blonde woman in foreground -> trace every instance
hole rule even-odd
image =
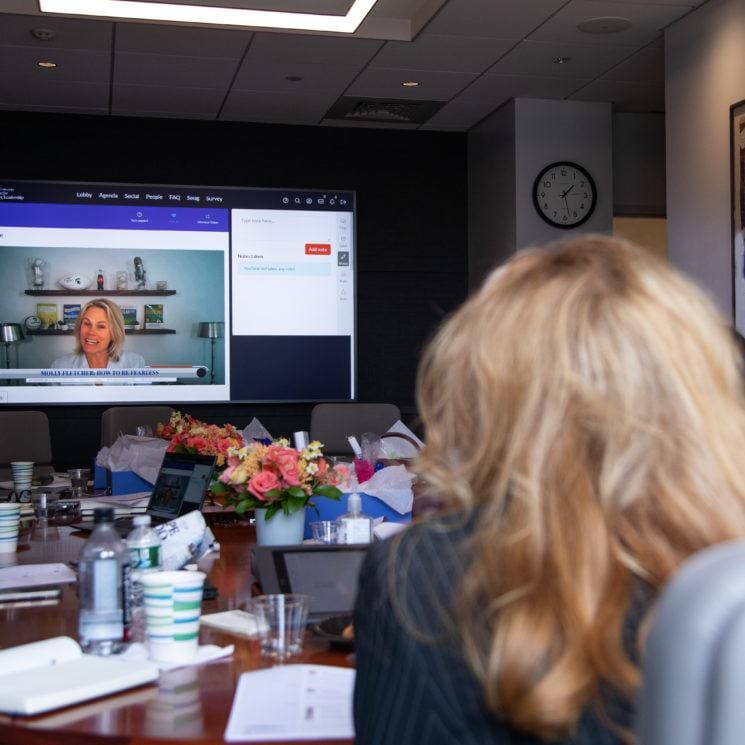
[[[418,400],[427,442],[416,467],[449,511],[372,548],[363,569],[354,622],[357,640],[356,728],[358,745],[531,744],[547,742],[600,745],[634,741],[630,734],[645,621],[660,589],[685,558],[711,544],[745,535],[745,492],[742,471],[745,413],[738,356],[727,327],[703,294],[670,268],[625,242],[593,235],[554,246],[520,252],[501,269],[443,326],[423,357],[418,380]]]

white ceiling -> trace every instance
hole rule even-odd
[[[341,123],[325,116],[339,98],[442,102],[442,107],[424,124],[385,124],[390,127],[466,131],[513,96],[611,102],[620,111],[662,111],[664,107],[664,61],[662,29],[708,0],[443,0],[381,0],[354,37],[160,25],[39,15],[35,0],[0,0],[0,109],[185,118],[333,126]],[[592,35],[577,30],[577,23],[598,17],[624,17],[633,24],[621,33]],[[40,27],[57,32],[50,41],[39,41],[30,31]],[[59,67],[43,70],[36,63],[52,59]],[[419,87],[403,88],[402,81],[418,80]],[[564,64],[555,64],[555,58],[571,58]]]

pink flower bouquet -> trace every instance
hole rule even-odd
[[[216,464],[218,472],[226,465],[229,451],[233,449],[242,448],[245,444],[241,434],[232,424],[226,424],[221,427],[217,425],[207,424],[188,415],[184,415],[179,412],[173,412],[167,424],[160,423],[157,427],[157,435],[169,441],[167,452],[178,452],[216,456]]]
[[[290,447],[287,439],[280,439],[269,445],[254,442],[242,447],[233,448],[228,451],[227,466],[221,475],[214,491],[225,498],[226,503],[235,505],[237,513],[242,514],[253,508],[266,508],[266,520],[271,519],[280,509],[286,515],[291,515],[307,505],[314,507],[310,497],[319,496],[335,500],[340,498],[341,492],[337,485],[348,477],[348,467],[339,465],[331,469],[321,452],[322,444],[317,441],[312,442],[304,449],[299,451]]]

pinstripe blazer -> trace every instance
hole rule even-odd
[[[467,549],[464,543],[470,528],[451,519],[428,522],[407,529],[396,551],[392,551],[393,541],[385,541],[371,547],[362,569],[354,619],[357,654],[357,675],[354,696],[354,713],[357,745],[538,745],[543,741],[519,733],[508,725],[493,718],[486,708],[481,687],[459,652],[451,615],[446,607],[467,564]],[[580,721],[574,738],[564,741],[563,745],[621,745],[621,740],[593,710],[587,710]],[[630,706],[610,699],[603,703],[615,723],[630,727]]]

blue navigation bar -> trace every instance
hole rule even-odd
[[[84,205],[0,202],[0,227],[64,228],[134,230],[198,231],[217,232],[229,232],[229,210],[221,208],[196,208],[96,205]]]

